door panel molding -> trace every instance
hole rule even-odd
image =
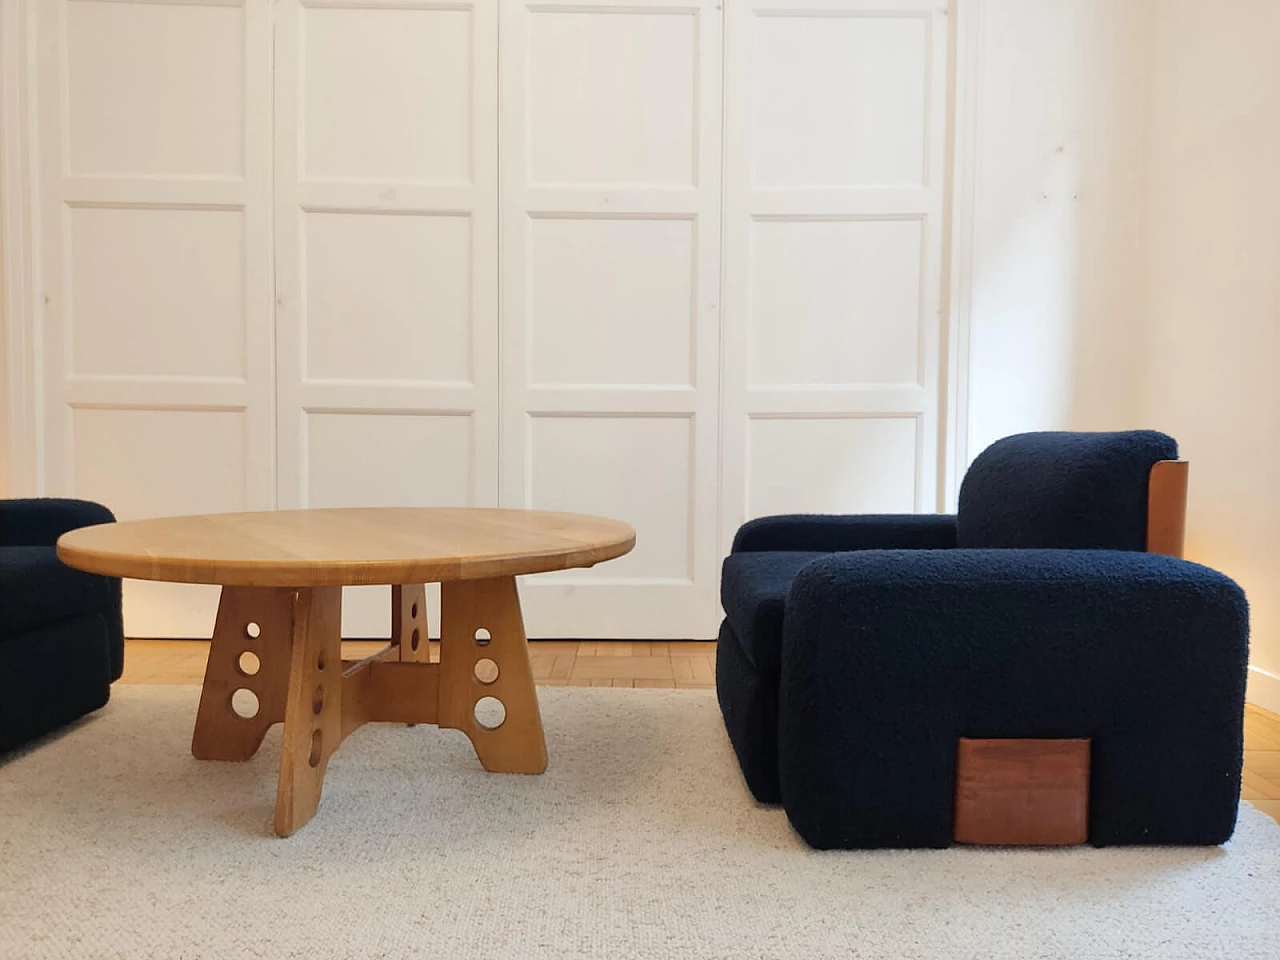
[[[29,91],[39,135],[31,174],[40,306],[32,321],[40,387],[35,493],[103,500],[123,519],[172,513],[273,508],[275,502],[274,348],[271,231],[271,5],[66,3],[47,0],[34,6],[34,89]],[[126,631],[132,636],[209,636],[217,591],[129,581],[126,585]]]
[[[275,142],[279,475],[280,508],[369,505],[493,506],[498,500],[497,11],[493,2],[323,3],[286,0],[276,6]],[[386,636],[390,628],[386,588],[349,589],[343,607],[346,636]],[[439,636],[438,589],[430,597],[432,636]]]
[[[503,505],[587,511],[615,515],[637,527],[638,550],[606,569],[528,578],[522,588],[531,636],[712,637],[718,617],[715,519],[719,493],[718,469],[721,9],[712,1],[540,3],[502,0],[502,99]]]
[[[862,3],[858,0],[748,0],[727,6],[725,30],[725,320],[723,340],[722,453],[724,492],[719,545],[725,553],[739,524],[763,512],[932,511],[938,507],[943,244],[947,207],[949,3],[943,0]]]

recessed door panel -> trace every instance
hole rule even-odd
[[[43,289],[43,424],[39,492],[100,500],[123,518],[271,508],[275,504],[274,383],[270,230],[271,12],[269,3],[122,3],[103,0],[43,0],[36,10],[39,167]],[[210,637],[217,589],[130,581],[125,589],[125,630],[132,637]]]
[[[349,2],[319,5],[289,0],[277,5],[275,157],[278,369],[279,501],[281,507],[384,505],[491,506],[497,502],[497,12],[492,2]],[[348,589],[343,614],[346,636],[388,636],[389,592],[383,588]]]
[[[795,512],[933,512],[938,503],[939,367],[947,110],[948,4],[943,0],[745,0],[726,5],[726,62],[724,266],[725,278],[722,549],[727,549],[739,524],[758,515]]]
[[[502,504],[603,513],[633,524],[638,544],[632,555],[591,569],[525,578],[522,588],[530,637],[711,637],[717,621],[716,548],[719,331],[720,57],[721,9],[711,1],[540,3],[502,0],[502,348],[503,382]]]

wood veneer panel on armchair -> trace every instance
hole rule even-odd
[[[1189,473],[1189,462],[1181,460],[1159,461],[1152,466],[1149,476],[1147,538],[1146,546],[1147,552],[1164,554],[1182,558],[1184,551],[1187,497]]]
[[[1091,741],[1087,739],[958,739],[954,838],[957,843],[991,845],[1075,845],[1087,841],[1089,780]]]

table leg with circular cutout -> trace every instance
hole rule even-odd
[[[300,589],[295,608],[292,654],[275,817],[276,834],[288,837],[314,816],[320,799],[327,762],[342,740],[343,663],[341,653],[341,587]]]
[[[439,726],[463,730],[468,735],[484,768],[493,772],[540,774],[547,768],[547,752],[515,579],[509,577],[483,580],[457,581],[442,583],[442,625],[439,706]]]
[[[426,590],[424,584],[392,585],[392,631],[391,642],[397,648],[398,660],[412,662],[429,662],[429,652]]]
[[[246,761],[256,753],[270,725],[284,721],[290,663],[295,591],[290,589],[243,587],[223,587],[192,741],[192,754],[200,760]]]

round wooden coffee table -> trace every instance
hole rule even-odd
[[[515,579],[518,575],[588,566],[624,555],[635,545],[635,531],[620,521],[574,514],[494,509],[356,508],[178,517],[90,526],[66,533],[58,542],[58,557],[70,567],[109,576],[223,586],[192,744],[198,759],[243,761],[254,755],[271,724],[284,722],[283,746],[274,821],[277,834],[289,836],[313,817],[318,805],[328,759],[348,734],[367,722],[434,723],[466,732],[487,771],[537,774],[545,771],[547,755]],[[370,584],[392,584],[392,638],[384,651],[360,661],[341,660],[341,587]],[[439,663],[428,662],[425,583],[441,582],[441,639]],[[257,714],[243,718],[232,706],[233,694],[244,688],[257,695]],[[500,701],[506,715],[488,724],[476,716],[477,703],[490,697]]]

